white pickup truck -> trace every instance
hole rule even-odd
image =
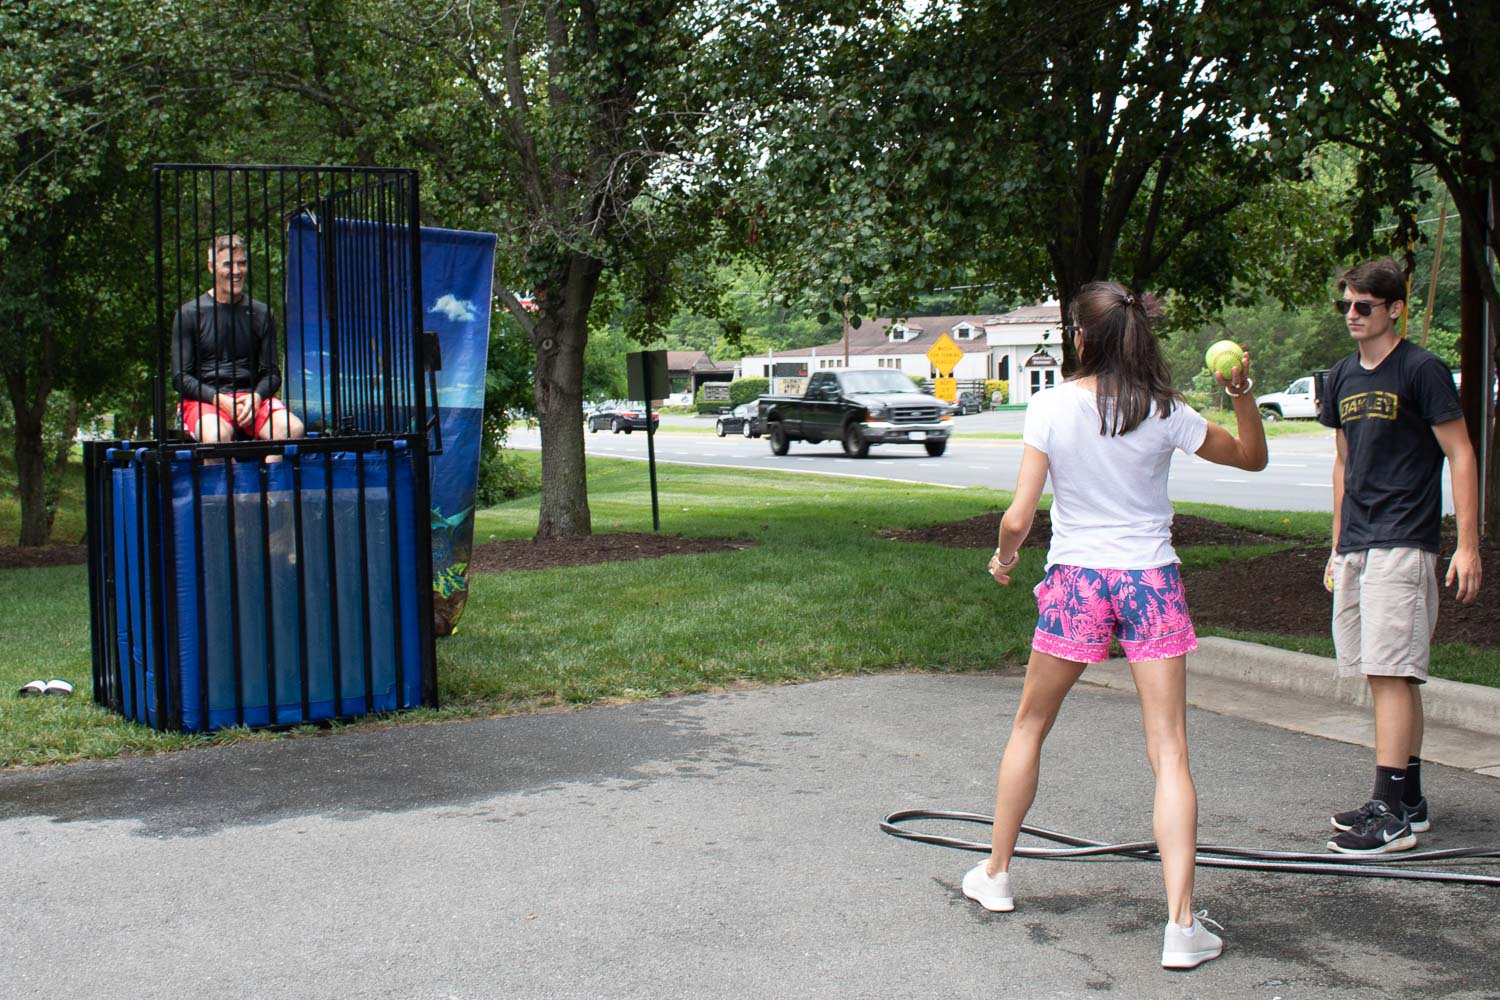
[[[1257,396],[1256,401],[1263,418],[1271,421],[1285,419],[1316,419],[1318,412],[1318,392],[1321,382],[1319,376],[1322,372],[1293,380],[1283,391]]]

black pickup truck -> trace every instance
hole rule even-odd
[[[772,452],[778,456],[787,454],[791,441],[800,440],[815,444],[825,440],[840,440],[846,455],[863,458],[875,444],[922,444],[931,457],[944,453],[950,432],[953,406],[916,390],[909,377],[892,370],[816,372],[811,376],[803,396],[761,396],[760,406]]]

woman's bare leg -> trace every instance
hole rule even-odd
[[[1156,778],[1153,819],[1154,835],[1161,858],[1170,920],[1185,928],[1191,923],[1196,848],[1197,798],[1189,767],[1185,719],[1185,690],[1186,656],[1130,664],[1140,699],[1148,757]]]
[[[1084,669],[1086,665],[1032,650],[1020,702],[999,770],[992,834],[992,853],[985,870],[989,875],[1008,870],[1022,822],[1033,801],[1037,787],[1041,746],[1053,725],[1063,700]]]

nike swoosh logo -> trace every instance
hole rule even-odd
[[[1387,831],[1382,832],[1382,837],[1385,843],[1388,843],[1402,835],[1401,830],[1394,833]]]

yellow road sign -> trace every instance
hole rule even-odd
[[[947,333],[943,333],[925,354],[941,376],[948,376],[965,354]]]
[[[934,380],[934,394],[936,398],[951,403],[956,402],[956,379],[952,377],[939,377]]]

